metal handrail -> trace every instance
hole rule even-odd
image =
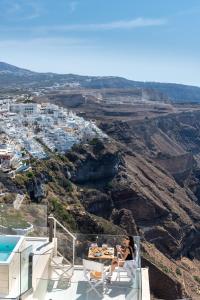
[[[73,251],[72,255],[73,261],[73,267],[75,263],[75,243],[76,239],[77,239],[75,235],[74,235],[67,229],[52,215],[51,214],[48,218],[49,220],[53,220],[54,222],[54,238],[56,238],[56,226],[59,225],[73,240]]]
[[[48,219],[51,219],[55,221],[53,222],[55,222],[67,233],[75,240],[77,239],[75,235],[74,235],[60,223],[55,217],[51,216],[49,216]],[[55,226],[54,227],[55,229]]]

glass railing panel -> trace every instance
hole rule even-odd
[[[82,265],[82,260],[84,259],[88,259],[89,249],[92,245],[96,244],[99,248],[106,245],[109,249],[110,248],[114,249],[114,255],[117,256],[117,246],[122,245],[123,241],[126,236],[124,235],[109,235],[101,234],[103,235],[87,234],[83,234],[77,233],[79,234],[74,234],[76,235],[75,252],[75,264],[78,265]],[[138,269],[141,265],[140,258],[140,236],[136,236],[132,238],[134,238],[135,250],[135,258]],[[96,259],[95,256],[94,259]]]
[[[27,205],[20,205],[20,207],[16,209],[17,208],[13,205],[0,204],[0,234],[15,235],[43,236],[46,236],[48,232],[47,225],[47,205],[37,205],[33,204]]]
[[[75,264],[80,265],[82,265],[82,260],[88,258],[89,249],[91,245],[95,245],[95,243],[98,247],[102,247],[102,245],[107,245],[108,248],[116,248],[116,245],[120,245],[120,243],[123,238],[123,236],[105,235],[85,234],[78,233],[77,235],[76,233],[76,238],[75,257]]]
[[[33,258],[33,252],[32,254],[33,249],[32,245],[22,250],[24,251],[20,252],[20,275],[21,279],[20,282],[20,294],[23,294],[32,288],[32,276]]]
[[[21,211],[26,222],[30,223],[31,227],[32,225],[32,230],[29,231],[27,235],[31,236],[46,237],[48,233],[48,222],[47,207],[46,205],[42,205],[32,204],[30,205],[23,205],[20,207],[20,211]]]
[[[53,253],[51,248],[48,252],[35,254],[33,256],[33,276],[32,280],[33,284],[33,298],[39,300],[50,299],[52,298],[46,298],[48,294],[57,291],[65,291],[70,285],[71,280],[73,275],[73,267],[68,263],[66,261],[62,256],[59,257]]]
[[[72,237],[62,228],[57,224],[56,227],[56,237],[55,235],[57,246],[57,256],[62,256],[66,264],[72,264],[73,266],[74,261],[73,257],[74,245],[73,237]]]
[[[54,271],[52,265],[52,249],[50,248],[48,249],[41,249],[38,253],[34,253],[33,255],[32,262],[32,290],[33,298],[36,299],[45,299],[45,297],[47,290],[47,286],[43,284],[41,284],[41,277],[44,281],[43,282],[45,283],[53,277],[53,273]]]

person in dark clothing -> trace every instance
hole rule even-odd
[[[125,261],[132,260],[136,259],[135,258],[135,247],[134,240],[132,236],[127,236],[123,241],[122,246],[121,246],[118,248],[117,249],[118,254],[117,258],[113,259],[111,267],[111,276],[117,266],[122,267],[124,266]]]

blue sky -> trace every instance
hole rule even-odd
[[[86,0],[0,0],[0,60],[23,67],[42,72],[51,71],[61,73],[72,73],[92,75],[114,75],[121,76],[135,80],[186,83],[200,86],[200,0],[194,0]]]

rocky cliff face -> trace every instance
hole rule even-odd
[[[155,245],[157,249],[167,257],[176,261],[182,260],[183,257],[191,259],[192,261],[199,260],[200,249],[199,245],[200,223],[199,163],[200,143],[200,112],[198,111],[184,113],[172,114],[161,117],[141,120],[137,122],[123,121],[116,121],[110,124],[102,122],[101,128],[111,136],[129,149],[125,156],[125,160],[127,180],[122,186],[118,184],[118,187],[112,191],[112,198],[115,206],[119,209],[125,207],[131,211],[134,219],[144,234],[145,239]],[[192,287],[187,294],[198,300],[198,283],[196,288],[194,288],[195,284],[190,284]],[[159,297],[166,299],[177,299],[166,294],[164,295],[156,289],[156,286],[152,282],[152,288],[155,287],[155,293]],[[193,268],[192,275],[194,277],[195,272]],[[184,284],[188,285],[185,280]],[[197,292],[192,293],[196,289]],[[189,278],[186,279],[190,282]]]
[[[119,168],[120,159],[119,155],[115,153],[115,154],[109,152],[105,153],[104,153],[100,156],[96,156],[92,153],[87,153],[86,151],[86,155],[83,160],[78,160],[75,165],[75,169],[73,173],[72,174],[72,180],[74,183],[81,184],[87,184],[85,183],[91,184],[96,182],[94,181],[108,181],[108,180],[113,178],[118,172]]]
[[[159,152],[159,160],[165,159],[166,152],[162,157],[160,148],[153,147],[153,153],[145,143],[153,145],[153,131],[156,135],[154,125],[154,131],[152,128],[152,135],[148,135],[143,132],[143,136],[147,136],[148,140],[143,139],[143,143],[138,145],[143,149],[143,155],[138,154],[141,150],[133,152],[130,143],[128,147],[113,141],[107,145],[102,145],[101,149],[98,154],[94,154],[95,150],[91,145],[83,149],[76,149],[73,154],[75,170],[75,174],[85,166],[88,170],[92,170],[90,180],[82,180],[77,183],[77,178],[72,176],[72,181],[80,186],[80,200],[86,211],[98,216],[102,216],[110,222],[124,229],[128,233],[140,234],[143,238],[145,244],[147,242],[154,246],[157,252],[152,254],[150,249],[148,255],[154,258],[153,262],[148,258],[151,269],[151,277],[152,289],[156,296],[171,300],[191,295],[196,299],[197,294],[195,289],[191,290],[190,285],[198,286],[193,277],[198,275],[190,274],[189,269],[183,271],[189,276],[184,284],[187,288],[183,287],[183,277],[175,273],[182,267],[182,261],[183,257],[189,259],[191,264],[194,264],[194,260],[198,260],[200,253],[199,241],[200,227],[199,219],[200,217],[200,207],[198,203],[198,199],[189,187],[190,177],[194,172],[197,165],[195,158],[191,153],[187,153],[183,146],[174,139],[173,143],[177,145],[172,157],[175,163],[180,166],[179,172],[186,173],[181,179],[181,185],[174,174],[170,173],[170,169],[165,168],[156,157]],[[155,281],[158,276],[160,284],[164,280],[166,286],[171,286],[170,293],[166,290],[159,289]],[[105,153],[112,155],[113,159],[104,161]],[[163,260],[163,265],[154,257],[158,257]],[[108,176],[98,170],[106,170]],[[133,131],[130,127],[130,135],[132,131],[136,136],[136,131]],[[116,170],[110,173],[107,169]],[[168,154],[167,158],[169,161],[170,157]],[[168,135],[168,141],[171,139]],[[170,260],[170,266],[167,265]],[[169,148],[167,150],[169,155]]]
[[[121,233],[140,234],[143,240],[144,264],[150,266],[150,279],[152,291],[156,297],[171,300],[190,296],[193,300],[199,298],[199,284],[196,279],[200,277],[200,204],[200,193],[199,186],[200,180],[199,161],[200,145],[199,140],[200,112],[169,115],[135,122],[127,121],[117,121],[101,124],[102,129],[110,135],[111,139],[106,145],[96,139],[89,144],[76,147],[63,158],[52,154],[48,161],[37,162],[33,163],[33,169],[31,174],[18,175],[10,185],[27,193],[27,201],[40,201],[49,203],[49,208],[61,221],[74,230],[91,233]],[[166,289],[158,288],[165,284]]]

